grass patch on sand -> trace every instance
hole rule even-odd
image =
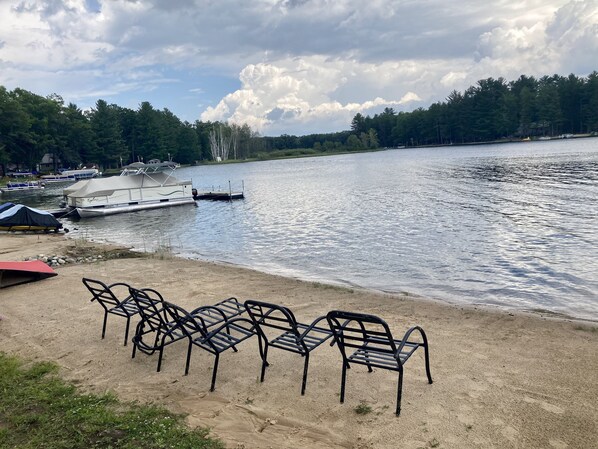
[[[119,402],[113,394],[96,395],[80,394],[73,385],[67,383],[56,375],[58,369],[55,364],[46,362],[26,364],[17,358],[0,353],[0,448],[54,448],[58,449],[83,448],[136,448],[153,449],[164,448],[189,449],[193,448],[208,449],[224,447],[219,441],[208,437],[208,429],[191,429],[186,426],[182,416],[174,414],[160,407]]]
[[[321,289],[326,289],[340,291],[351,293],[354,293],[354,289],[347,287],[336,285],[317,282],[313,282],[311,283],[314,288]]]
[[[354,408],[355,413],[360,415],[364,415],[368,414],[372,412],[372,407],[367,404],[363,401],[361,403]]]
[[[89,241],[83,238],[75,238],[77,239],[72,239],[66,249],[67,256],[75,258],[90,257],[101,255],[103,259],[107,260],[110,259],[135,258],[145,257],[140,253],[132,251],[127,248],[115,246],[107,244],[100,244]]]

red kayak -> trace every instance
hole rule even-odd
[[[56,276],[57,274],[52,268],[45,263],[39,260],[35,260],[31,261],[11,262],[4,261],[0,261],[0,288],[36,281],[50,277]]]

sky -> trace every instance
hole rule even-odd
[[[396,111],[409,111],[445,100],[452,90],[461,91],[487,77],[515,80],[522,74],[539,77],[552,74],[585,76],[598,69],[598,0],[150,0],[0,0],[0,84],[10,90],[19,87],[43,96],[55,94],[87,111],[100,99],[135,110],[146,100],[156,109],[168,109],[184,121],[225,121],[248,125],[262,135],[300,135],[348,130],[354,114],[373,115],[390,106]]]

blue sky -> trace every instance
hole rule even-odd
[[[452,90],[462,90],[487,77],[515,79],[520,75],[573,74],[584,76],[598,68],[598,0],[459,0],[43,0],[0,0],[0,84],[10,89],[20,87],[44,96],[55,93],[87,110],[99,99],[134,109],[147,100],[157,109],[167,108],[183,120],[226,121],[248,124],[263,135],[300,134],[346,130],[355,113],[374,114],[387,107],[407,111],[445,99]]]

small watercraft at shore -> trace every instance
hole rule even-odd
[[[81,218],[103,216],[134,211],[167,207],[189,204],[195,204],[192,191],[192,185],[190,180],[179,180],[173,174],[178,165],[173,162],[166,162],[153,161],[147,164],[137,162],[124,167],[120,176],[82,180],[63,190],[64,202],[65,207],[69,210],[75,209]]]
[[[53,174],[49,175],[43,175],[39,178],[45,183],[49,183],[70,182],[74,182],[78,179],[73,175],[59,174]]]
[[[0,261],[0,288],[36,281],[50,277],[57,276],[57,273],[49,266],[45,263],[39,260],[34,260],[32,261],[24,261],[20,262],[10,261]]]
[[[0,231],[39,231],[48,232],[52,231],[57,232],[64,226],[49,212],[29,207],[21,204],[5,203],[0,206]]]
[[[0,188],[0,193],[6,193],[23,191],[38,190],[42,189],[45,187],[43,183],[39,181],[9,181],[5,187]]]
[[[63,170],[60,174],[67,176],[73,176],[76,180],[93,178],[101,176],[101,174],[98,169],[93,168],[85,169],[67,170]]]

